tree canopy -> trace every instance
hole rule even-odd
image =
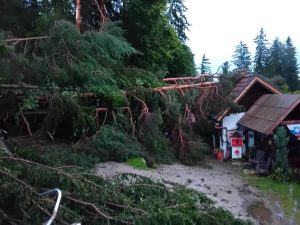
[[[265,75],[265,72],[268,61],[269,54],[268,45],[265,32],[264,31],[262,27],[259,33],[254,40],[254,41],[256,44],[256,50],[253,62],[254,66],[254,72],[258,74]]]
[[[202,75],[203,74],[209,74],[211,70],[210,69],[210,64],[209,60],[205,55],[205,53],[202,58],[201,66],[200,70]]]
[[[233,57],[233,63],[236,67],[237,69],[242,70],[249,70],[251,65],[251,55],[246,44],[241,41],[240,42],[238,46],[237,44]]]

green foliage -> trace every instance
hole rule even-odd
[[[202,75],[203,74],[209,74],[211,72],[210,69],[210,63],[208,58],[206,58],[205,53],[202,58],[201,66],[200,70]]]
[[[184,44],[180,44],[175,50],[174,55],[173,53],[173,58],[168,64],[168,72],[167,77],[173,77],[188,76],[192,76],[196,74],[196,67],[194,61],[194,56],[191,50],[188,46]]]
[[[148,170],[149,168],[147,166],[146,161],[142,158],[131,158],[127,160],[127,164],[128,164],[134,168],[144,170]]]
[[[37,146],[16,146],[14,154],[16,154],[24,159],[33,160],[36,162],[49,165],[50,166],[70,166],[86,168],[88,169],[93,167],[97,163],[101,161],[97,156],[93,155],[89,155],[83,152],[76,152],[76,150],[69,145],[65,144],[51,144],[46,146],[42,149]]]
[[[74,166],[70,167],[56,165],[54,167],[47,163],[40,163],[36,161],[26,160],[17,157],[13,158],[8,158],[1,155],[0,160],[0,179],[1,183],[0,188],[1,193],[0,200],[0,208],[8,217],[3,220],[7,223],[12,219],[20,224],[41,224],[50,217],[45,212],[52,212],[55,203],[49,198],[41,198],[37,193],[51,188],[55,188],[59,187],[63,192],[63,198],[55,222],[71,224],[76,221],[85,224],[97,225],[100,224],[123,224],[124,222],[134,224],[183,224],[190,225],[194,224],[239,225],[250,225],[250,222],[243,221],[235,218],[227,211],[220,208],[215,208],[212,201],[201,193],[178,186],[174,186],[168,188],[163,184],[152,181],[147,178],[130,174],[124,174],[109,181],[102,178],[87,174],[86,170]],[[35,150],[31,154],[38,154]],[[59,162],[59,159],[54,162]]]
[[[185,32],[187,31],[190,24],[189,24],[185,15],[187,8],[184,4],[184,1],[180,0],[168,0],[168,10],[167,14],[169,18],[171,25],[175,28],[176,32],[179,37],[181,41],[185,41],[188,39]]]
[[[292,92],[298,90],[299,88],[299,80],[298,75],[299,71],[297,62],[297,58],[296,56],[297,54],[296,49],[293,45],[292,41],[290,37],[288,37],[286,41],[285,61],[285,72],[283,75],[284,79],[285,78],[290,91]]]
[[[121,90],[116,87],[113,87],[109,85],[105,85],[101,86],[95,86],[91,88],[91,91],[96,94],[99,99],[101,99],[102,103],[102,105],[108,106],[109,108],[113,108],[115,109],[119,107],[129,106],[128,105],[128,101],[125,95],[124,96],[124,91]]]
[[[139,142],[138,142],[134,136],[130,136],[125,130],[118,126],[104,125],[101,129],[88,143],[84,143],[83,147],[86,154],[90,154],[96,156],[102,161],[107,161],[111,160],[118,161],[125,161],[133,157],[137,157],[144,156],[144,152],[143,148]]]
[[[78,98],[77,94],[71,91],[66,91],[62,93],[54,95],[52,101],[51,107],[43,123],[43,128],[44,132],[48,133],[55,133],[56,129],[60,136],[69,139],[78,139],[83,136],[89,133],[93,133],[95,130],[95,123],[91,113],[88,108],[86,111],[83,107],[78,104]]]
[[[229,71],[230,65],[228,61],[226,61],[222,64],[221,68],[223,76],[225,73],[225,75],[229,73]]]
[[[31,20],[35,18],[36,14],[33,9],[28,8],[24,7],[23,2],[25,1],[21,0],[12,0],[10,1],[2,1],[0,7],[0,11],[2,12],[0,16],[0,30],[13,32],[12,33],[13,35],[20,36],[24,36],[24,34],[26,34],[28,30],[32,28]]]
[[[157,73],[155,74],[152,72],[137,68],[125,68],[124,70],[120,72],[119,76],[117,78],[117,83],[120,88],[126,90],[130,90],[143,87],[148,88],[152,88],[156,87],[164,85],[163,84],[161,80],[162,76],[161,75]]]
[[[126,38],[135,48],[141,51],[144,55],[131,57],[129,63],[142,68],[156,72],[161,71],[165,72],[169,76],[173,76],[174,70],[167,70],[177,62],[181,57],[188,63],[184,64],[181,63],[180,71],[175,71],[174,76],[179,76],[179,73],[190,73],[193,68],[193,60],[190,52],[188,48],[182,44],[177,35],[174,28],[169,23],[169,18],[165,13],[167,10],[167,1],[165,0],[150,1],[144,0],[137,0],[133,1],[126,1],[121,9],[121,19],[123,22],[123,27],[126,32]],[[173,17],[176,10],[178,10],[178,6],[183,9],[182,3],[180,7],[177,1],[172,1],[170,8]],[[183,27],[185,23],[183,22],[181,27]],[[179,19],[174,18],[174,21]]]
[[[287,137],[287,133],[284,127],[279,127],[274,137],[275,143],[277,147],[276,152],[276,162],[275,177],[278,181],[283,182],[284,182],[288,179],[290,174],[288,164],[288,154],[289,150],[287,147],[287,145],[289,141],[289,137]]]
[[[1,70],[0,75],[0,80],[8,82],[19,82],[24,78],[24,74],[26,74],[28,69],[28,59],[23,56],[24,55],[17,52],[16,51],[16,47],[13,45],[10,46],[2,40],[0,38],[0,66]]]
[[[88,90],[99,90],[102,86],[109,85],[111,89],[117,89],[114,68],[117,66],[122,66],[120,64],[125,57],[136,52],[121,36],[115,36],[122,33],[120,29],[116,25],[108,24],[103,32],[99,32],[91,31],[80,34],[73,24],[63,21],[57,21],[50,31],[51,37],[45,44],[42,49],[43,49],[45,62],[50,70],[51,72],[48,77],[49,83],[53,82],[60,87],[79,87]],[[50,63],[48,58],[49,56],[54,55]]]
[[[254,58],[254,72],[261,75],[265,75],[267,63],[268,63],[269,51],[267,44],[268,44],[266,37],[266,35],[263,28],[262,27],[259,33],[254,40],[254,41],[256,44],[256,52]]]
[[[279,201],[280,205],[284,211],[285,215],[287,215],[287,217],[291,217],[292,214],[295,213],[295,219],[294,224],[299,224],[300,222],[300,211],[296,212],[294,210],[295,204],[295,200],[300,199],[300,184],[298,183],[287,182],[283,183],[277,181],[267,176],[267,177],[252,175],[254,176],[248,176],[246,177],[248,182],[252,185],[260,189],[269,193],[271,192],[275,199]]]
[[[286,80],[282,76],[278,75],[274,75],[274,76],[271,77],[273,78],[262,77],[260,77],[270,83],[276,87],[284,93],[287,93],[288,91],[288,86]]]
[[[38,106],[38,99],[36,95],[29,95],[23,100],[22,105],[20,108],[21,111],[26,110],[32,110],[37,108]]]
[[[270,53],[268,58],[267,71],[266,75],[269,77],[271,77],[275,75],[278,75],[283,76],[284,72],[284,64],[283,66],[284,61],[285,47],[283,43],[278,39],[280,38],[276,38],[273,42],[271,47],[270,48]]]
[[[242,70],[249,70],[251,65],[251,55],[246,44],[241,41],[236,47],[233,57],[233,62],[237,69]]]
[[[153,157],[154,157],[157,162],[165,163],[169,163],[174,160],[174,156],[171,151],[171,147],[168,139],[164,137],[162,130],[163,122],[160,111],[156,111],[156,112],[142,116],[139,120],[138,129],[138,138],[145,148],[148,153]]]
[[[193,135],[192,137],[185,138],[189,141],[186,143],[188,146],[188,150],[181,160],[184,164],[189,165],[194,165],[200,163],[204,164],[205,162],[205,155],[211,152],[211,147],[205,142],[201,136],[197,135]]]

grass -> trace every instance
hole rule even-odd
[[[127,163],[134,168],[143,170],[147,170],[149,169],[146,164],[146,161],[142,158],[132,158],[130,159],[129,160],[128,158]]]
[[[272,193],[275,197],[277,197],[285,214],[288,216],[291,216],[293,211],[294,205],[294,201],[298,199],[298,209],[295,216],[295,220],[296,224],[300,224],[300,212],[299,208],[300,200],[300,184],[298,183],[279,183],[274,180],[270,177],[258,177],[255,175],[248,175],[244,178],[249,182],[250,185],[257,187],[262,190],[268,192]]]

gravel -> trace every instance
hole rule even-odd
[[[117,175],[124,173],[131,173],[151,178],[151,179],[165,183],[173,182],[185,186],[185,187],[194,189],[205,194],[214,201],[217,207],[221,207],[228,210],[235,216],[242,219],[249,219],[254,220],[248,215],[247,210],[248,206],[263,201],[256,193],[257,191],[253,189],[247,184],[244,182],[239,173],[241,164],[237,162],[232,163],[213,160],[209,160],[208,164],[210,168],[197,166],[187,166],[177,163],[170,165],[160,165],[157,169],[143,170],[134,169],[128,165],[123,163],[109,162],[98,164],[95,169],[95,173],[100,176],[110,179]]]

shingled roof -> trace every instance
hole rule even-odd
[[[266,94],[259,98],[255,103],[238,122],[237,124],[250,129],[267,135],[272,133],[275,128],[292,112],[292,110],[300,104],[300,94]]]
[[[259,85],[269,91],[268,92],[268,93],[281,94],[281,92],[270,84],[257,76],[248,74],[244,76],[234,88],[231,93],[230,96],[232,97],[233,101],[235,104],[239,104],[242,99],[247,95],[253,86],[258,85]],[[231,108],[227,108],[223,113],[218,116],[217,120],[220,121],[229,113],[230,109]]]
[[[239,101],[249,90],[255,83],[259,83],[260,84],[270,91],[275,94],[280,94],[281,92],[270,84],[265,81],[257,76],[253,75],[247,75],[235,86],[230,95],[231,95],[235,103],[239,103]]]
[[[256,77],[251,75],[247,75],[241,80],[240,81],[236,86],[235,86],[230,95],[231,95],[234,100],[241,95],[241,94],[249,85]]]

